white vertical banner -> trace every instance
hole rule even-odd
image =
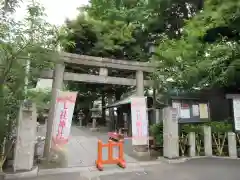
[[[131,100],[131,110],[132,128],[132,144],[135,145],[148,145],[148,121],[147,106],[146,97],[132,97]]]
[[[77,92],[68,92],[58,91],[57,95],[56,102],[54,117],[54,123],[53,127],[52,140],[53,144],[51,145],[62,145],[67,144],[69,137],[71,128],[72,120],[75,104],[76,99],[77,95]]]
[[[240,131],[240,98],[235,98],[237,99],[233,99],[233,103],[234,117],[234,125],[235,131]]]

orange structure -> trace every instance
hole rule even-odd
[[[123,141],[121,140],[118,142],[114,142],[111,140],[109,140],[107,144],[103,144],[101,140],[98,140],[98,156],[96,162],[96,167],[100,170],[102,171],[103,169],[103,164],[116,164],[123,168],[127,167],[126,166],[126,163],[123,157]],[[104,147],[107,147],[108,149],[108,156],[107,160],[103,160],[102,153],[102,151]],[[119,152],[118,158],[114,159],[113,154],[113,150],[114,146],[117,146],[119,150],[118,154]]]

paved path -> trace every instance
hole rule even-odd
[[[95,161],[97,158],[97,143],[98,139],[102,139],[101,140],[106,143],[108,140],[107,133],[99,132],[92,132],[87,128],[82,128],[73,126],[71,130],[71,134],[68,145],[68,167],[74,167],[93,166],[95,165]],[[124,154],[124,155],[126,162],[137,162],[137,160],[131,157],[126,154]],[[40,136],[45,136],[46,131],[44,126],[42,126],[39,131],[38,134]],[[131,148],[130,144],[131,143],[126,141],[124,146],[129,150],[126,151],[131,152],[130,148]],[[104,148],[103,153],[103,159],[106,159],[108,154],[106,148]],[[116,156],[117,158],[118,152],[119,151],[115,148],[113,152],[115,158]],[[44,144],[42,144],[41,152],[43,149]]]
[[[207,158],[205,159],[195,159],[184,163],[174,164],[164,164],[164,167],[162,164],[153,166],[145,167],[143,171],[135,172],[121,173],[117,173],[110,175],[105,175],[95,178],[95,180],[153,180],[209,180],[240,180],[240,160],[219,159]]]
[[[71,137],[68,146],[68,152],[69,162],[68,160],[69,167],[80,166],[93,166],[95,163],[96,158],[97,160],[97,143],[98,139],[100,139],[105,142],[108,140],[107,134],[99,133],[95,132],[95,133],[91,132],[87,129],[83,128],[72,127],[71,133]],[[124,156],[126,161],[129,162],[135,162],[137,161],[133,158],[125,154]],[[107,153],[107,148],[103,148],[103,159],[107,159],[108,151]],[[113,152],[114,157],[118,157],[118,150],[115,148]]]

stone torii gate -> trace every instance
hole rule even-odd
[[[154,71],[154,65],[150,63],[146,62],[131,61],[111,59],[107,58],[96,57],[67,53],[63,52],[65,53],[60,53],[60,57],[59,61],[55,65],[55,70],[46,70],[41,73],[41,78],[49,79],[53,79],[52,88],[52,98],[48,121],[47,126],[47,133],[46,137],[47,139],[44,154],[47,159],[50,160],[50,148],[52,129],[53,122],[54,116],[54,109],[57,95],[57,91],[62,89],[63,81],[73,81],[80,82],[93,83],[112,84],[119,85],[136,86],[137,96],[144,96],[144,86],[149,87],[154,83],[150,80],[144,80],[144,72],[151,73]],[[92,67],[99,68],[99,75],[85,74],[74,73],[65,71],[65,66],[88,66]],[[113,69],[131,71],[135,71],[136,75],[134,79],[119,77],[113,77],[108,75],[108,69]]]

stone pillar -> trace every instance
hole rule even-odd
[[[136,73],[136,86],[137,96],[144,96],[144,80],[143,71],[138,70]]]
[[[83,120],[82,117],[79,119],[79,126],[82,127],[83,126],[82,123]]]
[[[92,131],[98,131],[100,129],[98,128],[97,127],[97,121],[96,117],[93,117],[92,124],[92,128],[89,129]]]
[[[228,132],[228,144],[229,156],[233,158],[237,158],[237,151],[236,138],[236,134],[232,132]]]
[[[204,129],[204,144],[205,156],[212,156],[212,142],[211,127],[209,126],[205,126],[203,127]]]
[[[163,139],[164,153],[164,157],[171,159],[174,158],[178,158],[179,156],[179,144],[178,127],[177,112],[173,111],[173,109],[169,107],[165,108],[164,109],[163,128]]]
[[[92,127],[93,128],[95,129],[97,126],[97,122],[96,118],[93,118]]]
[[[108,69],[106,68],[100,68],[99,75],[104,76],[108,76]]]
[[[47,122],[47,128],[45,144],[44,151],[44,157],[49,161],[51,160],[51,156],[50,152],[52,136],[52,130],[54,121],[54,117],[57,94],[58,91],[62,89],[63,83],[64,74],[65,66],[64,64],[56,64],[55,67],[54,71],[54,75],[52,85],[52,90],[51,97],[52,95],[50,110],[49,109],[49,114]]]
[[[189,152],[189,156],[192,157],[196,156],[196,139],[195,132],[190,132],[189,135],[189,140],[188,138],[189,142],[189,146],[190,146]]]
[[[36,108],[35,104],[33,104],[29,102],[27,104],[26,102],[21,105],[19,113],[18,121],[17,134],[17,139],[15,147],[14,158],[14,162],[13,167],[14,171],[25,170],[31,170],[33,167],[34,154],[36,135],[37,117]]]

